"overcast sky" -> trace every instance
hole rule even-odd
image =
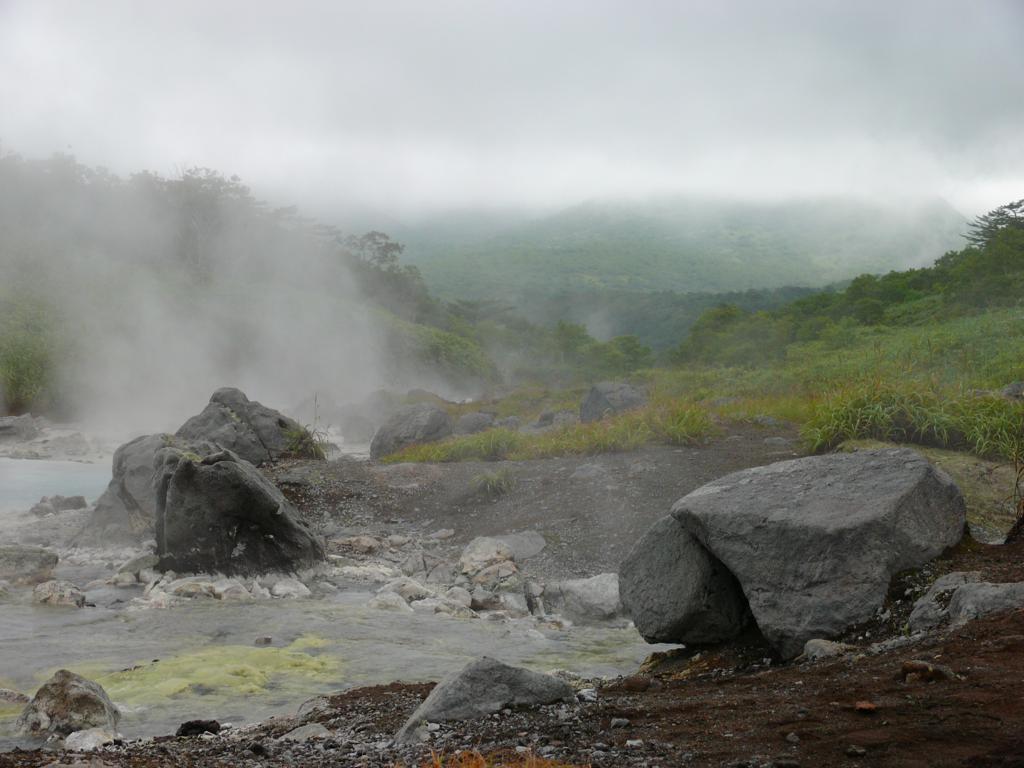
[[[772,197],[840,192],[872,196],[942,195],[969,215],[1024,195],[1024,2],[1017,0],[663,2],[580,0],[305,2],[142,0],[106,1],[0,0],[0,140],[4,149],[35,157],[69,149],[83,161],[124,173],[145,168],[167,174],[198,164],[241,175],[259,195],[325,215],[356,205],[401,212],[467,205],[550,206],[599,197],[687,192]]]

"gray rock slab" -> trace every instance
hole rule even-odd
[[[435,722],[472,719],[488,715],[508,707],[534,706],[574,700],[574,692],[571,686],[555,677],[508,665],[491,658],[483,657],[444,678],[410,717],[396,735],[398,742],[407,742],[415,739],[415,730],[427,722]]]
[[[744,595],[735,577],[671,516],[666,516],[652,526],[632,548],[619,570],[619,588],[622,604],[643,637],[649,642],[703,643],[724,641],[733,638],[743,630],[749,615]]]
[[[115,732],[121,715],[100,685],[67,670],[62,669],[56,672],[38,691],[19,717],[16,726],[20,733],[31,736],[42,736],[53,734],[65,736],[74,732],[99,727]]]
[[[893,574],[928,562],[961,539],[965,525],[965,500],[953,481],[916,452],[902,448],[802,458],[736,472],[695,490],[675,504],[671,515],[738,578],[760,631],[786,659],[798,655],[808,639],[834,636],[849,626],[868,619],[883,602]]]
[[[371,442],[370,455],[375,459],[389,454],[409,445],[436,441],[453,434],[452,419],[447,412],[437,406],[426,403],[418,403],[400,409],[389,417],[377,430]]]
[[[156,537],[160,568],[184,572],[219,572],[230,575],[275,572],[293,572],[320,563],[325,557],[322,543],[315,537],[280,491],[251,464],[228,450],[198,460],[173,449],[162,451],[163,464],[158,482]]]

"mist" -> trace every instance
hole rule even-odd
[[[122,0],[90,3],[5,1],[0,6],[0,142],[34,157],[68,149],[85,162],[125,174],[146,168],[171,176],[177,169],[203,165],[238,174],[277,204],[293,204],[325,220],[340,221],[367,213],[403,216],[449,208],[557,207],[592,198],[689,193],[750,198],[851,194],[869,199],[942,196],[970,217],[1015,196],[1024,182],[1022,83],[1024,8],[1012,0],[972,3],[961,0],[856,3],[660,2],[469,3],[456,0],[372,4],[307,2],[290,9],[246,2],[142,4]]]

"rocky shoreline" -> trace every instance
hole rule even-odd
[[[118,448],[109,490],[94,507],[60,497],[46,498],[12,530],[18,542],[0,549],[0,601],[86,612],[100,601],[114,612],[178,612],[188,606],[323,601],[343,593],[363,593],[367,614],[503,625],[521,633],[572,632],[574,626],[638,627],[647,640],[677,643],[675,650],[655,652],[635,675],[588,679],[558,668],[543,674],[489,660],[476,660],[437,685],[420,680],[361,688],[313,698],[292,714],[249,725],[210,720],[183,722],[178,734],[125,741],[118,733],[119,710],[100,687],[96,718],[62,726],[65,708],[41,700],[48,687],[97,685],[62,671],[26,705],[19,724],[40,748],[0,753],[0,765],[423,765],[440,753],[462,765],[478,750],[498,765],[1015,765],[982,756],[1013,753],[1020,701],[998,716],[1024,653],[1024,561],[1020,545],[986,546],[965,535],[965,502],[952,480],[913,451],[892,449],[796,460],[785,425],[732,426],[731,433],[695,448],[648,447],[633,454],[503,463],[512,483],[498,493],[482,491],[479,465],[384,465],[357,459],[290,458],[298,425],[234,390],[218,390],[205,410],[174,434],[143,437]],[[943,717],[984,720],[954,729],[961,751],[937,749]],[[415,425],[437,421],[419,406],[408,411]],[[623,392],[609,389],[602,408],[611,408]],[[21,706],[23,694],[6,690],[8,706]],[[274,644],[271,625],[255,646]]]

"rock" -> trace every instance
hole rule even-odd
[[[68,751],[81,752],[93,751],[113,742],[120,738],[115,732],[103,727],[96,727],[71,733],[64,740],[64,749]]]
[[[909,628],[913,632],[928,631],[949,621],[948,604],[953,592],[960,586],[967,583],[977,582],[981,580],[981,572],[953,572],[944,575],[937,579],[923,596],[915,602],[908,621]]]
[[[29,441],[38,437],[40,433],[35,419],[29,413],[18,416],[8,416],[0,417],[0,440],[7,439],[21,441]]]
[[[199,736],[205,733],[217,734],[220,733],[222,726],[218,721],[197,719],[184,722],[178,728],[175,735],[179,737],[186,737]]]
[[[570,685],[554,677],[507,665],[493,659],[484,657],[449,675],[441,681],[396,734],[396,741],[408,743],[415,740],[415,732],[423,723],[473,719],[498,712],[507,707],[534,706],[574,700],[574,691]]]
[[[88,505],[86,499],[81,495],[69,497],[65,497],[60,495],[55,495],[51,497],[42,497],[39,502],[30,509],[30,513],[39,516],[43,516],[60,512],[77,510],[86,508]]]
[[[747,623],[748,611],[746,600],[735,577],[669,515],[654,524],[633,547],[620,567],[619,582],[621,602],[642,636],[649,642],[704,643],[728,640],[739,634]]]
[[[202,412],[186,421],[176,432],[176,438],[196,442],[205,441],[236,454],[243,459],[256,465],[304,452],[298,449],[306,442],[301,439],[305,431],[301,425],[277,411],[250,400],[239,389],[227,387],[216,390]],[[316,458],[311,453],[305,452],[307,458]]]
[[[111,540],[120,541],[143,537],[153,531],[157,505],[155,484],[157,453],[169,447],[197,455],[207,455],[216,451],[214,446],[203,443],[191,443],[169,434],[156,434],[139,437],[120,446],[114,454],[112,465],[112,478],[107,488],[99,499],[83,534],[87,539],[102,542]]]
[[[49,579],[59,559],[57,554],[44,548],[18,545],[0,545],[0,579],[8,580],[14,583],[27,584],[37,583]]]
[[[374,596],[368,603],[369,607],[380,610],[385,610],[409,613],[413,611],[406,600],[400,595],[394,592],[389,591],[385,591]]]
[[[1024,381],[1014,381],[1002,389],[1000,393],[1002,397],[1013,400],[1020,400],[1024,399]]]
[[[959,679],[951,668],[919,660],[909,660],[902,663],[900,677],[905,682],[910,682],[913,675],[916,680],[926,682],[937,682]]]
[[[598,421],[608,415],[614,415],[643,405],[648,401],[646,396],[639,388],[624,382],[601,382],[592,387],[582,402],[580,408],[580,420],[584,422]]]
[[[333,735],[327,728],[318,723],[309,723],[289,731],[278,739],[282,741],[287,740],[303,743],[313,739],[322,739],[329,738]]]
[[[467,608],[472,608],[473,598],[470,592],[464,588],[455,586],[445,592],[444,597],[448,601],[460,606]]]
[[[950,599],[948,610],[949,619],[953,625],[960,625],[989,614],[1024,608],[1024,582],[999,584],[984,582],[966,583],[956,588]]]
[[[165,449],[158,460],[163,462],[157,489],[156,550],[162,569],[199,572],[220,572],[228,575],[272,572],[292,572],[318,563],[326,557],[321,542],[311,533],[281,492],[250,463],[227,450],[198,460],[174,449]]]
[[[604,573],[589,578],[568,580],[548,585],[543,594],[546,609],[553,609],[578,622],[595,621],[610,621],[621,617],[624,612],[619,593],[619,576],[615,573]]]
[[[283,578],[276,581],[270,589],[271,595],[278,598],[301,598],[310,596],[311,592],[306,585],[294,578]]]
[[[342,547],[357,554],[368,555],[378,552],[382,547],[382,543],[375,537],[364,535],[360,535],[340,540],[338,544]]]
[[[471,593],[472,602],[470,606],[474,611],[491,610],[497,610],[502,606],[499,597],[494,593],[483,587],[477,586]]]
[[[389,547],[397,549],[402,548],[409,544],[412,539],[408,536],[397,534],[392,534],[387,537],[387,543]]]
[[[212,584],[214,595],[215,598],[225,601],[239,600],[243,601],[252,600],[254,595],[240,582],[234,579],[219,579]]]
[[[21,735],[40,736],[54,734],[63,736],[92,728],[104,728],[111,732],[116,732],[120,714],[101,686],[74,673],[62,669],[55,673],[38,691],[18,719],[16,726]]]
[[[444,528],[432,532],[429,536],[430,540],[443,541],[452,538],[455,534],[454,529]]]
[[[673,505],[672,516],[735,575],[743,589],[759,629],[785,659],[798,655],[808,639],[834,636],[850,625],[869,619],[883,603],[892,576],[899,571],[920,566],[961,540],[965,524],[965,499],[951,479],[916,452],[906,449],[888,449],[796,459],[734,473],[697,489]]]
[[[545,548],[547,543],[543,535],[535,531],[529,530],[520,532],[491,537],[505,544],[511,551],[512,557],[517,563],[540,554]]]
[[[408,576],[412,576],[418,574],[425,574],[429,569],[422,552],[413,552],[403,560],[399,567],[402,573]]]
[[[128,561],[118,568],[118,573],[127,573],[136,575],[145,570],[152,570],[156,568],[159,563],[159,557],[152,553],[147,553],[135,557]]]
[[[806,641],[802,654],[802,658],[813,661],[840,656],[857,649],[853,646],[820,638],[817,638]]]
[[[434,593],[412,578],[403,576],[389,582],[378,590],[378,594],[389,592],[397,594],[407,602],[433,597]]]
[[[489,413],[481,412],[472,412],[461,415],[455,422],[454,429],[454,434],[464,435],[475,434],[487,430],[494,426],[494,415]]]
[[[66,606],[80,608],[85,606],[85,595],[77,586],[67,581],[50,580],[36,586],[33,592],[33,599],[35,603],[59,606]]]
[[[376,459],[394,452],[409,445],[436,441],[452,435],[452,421],[447,412],[437,406],[426,403],[419,403],[401,408],[384,422],[374,435],[370,448],[370,457]]]
[[[30,701],[29,697],[17,691],[0,687],[0,704],[26,704]]]
[[[459,565],[461,572],[469,576],[475,575],[493,565],[503,563],[513,559],[513,549],[499,538],[483,537],[477,537],[467,545],[460,556]]]
[[[472,576],[472,584],[482,586],[488,589],[494,590],[500,587],[507,588],[517,583],[518,569],[514,562],[508,560],[498,562],[479,571]]]

